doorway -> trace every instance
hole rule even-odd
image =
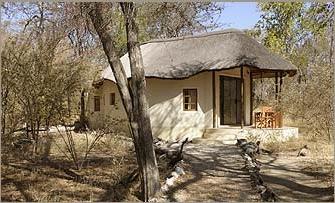
[[[220,125],[236,125],[241,124],[241,91],[241,79],[239,78],[223,76],[220,76]]]

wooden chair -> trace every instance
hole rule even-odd
[[[255,112],[255,128],[263,128],[265,120],[263,116],[263,113],[261,112]]]
[[[262,106],[264,107],[261,107],[259,112],[255,112],[255,128],[281,128],[282,126],[282,114],[283,113],[274,111],[272,107],[266,106]]]
[[[276,122],[275,116],[275,112],[264,112],[265,127],[268,128],[274,128],[275,126],[275,120]]]

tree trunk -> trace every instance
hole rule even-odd
[[[143,176],[142,181],[144,181],[141,186],[144,186],[143,191],[144,201],[148,201],[152,196],[153,198],[160,188],[159,181],[159,176],[153,143],[152,133],[149,112],[149,107],[146,96],[146,85],[144,69],[142,56],[138,40],[138,29],[135,21],[136,13],[136,9],[132,3],[120,3],[122,8],[126,23],[127,45],[131,70],[131,90],[133,97],[134,120],[138,122],[139,143],[141,147],[139,152],[142,165],[141,168]]]
[[[148,110],[148,105],[145,94],[145,81],[142,58],[137,39],[137,31],[133,13],[134,9],[132,4],[126,4],[122,6],[125,13],[130,15],[125,16],[127,27],[128,50],[129,54],[132,76],[130,89],[124,69],[116,50],[111,24],[106,23],[103,13],[104,5],[103,3],[94,3],[94,7],[89,12],[90,17],[95,28],[98,34],[109,63],[114,74],[121,97],[123,105],[125,108],[131,128],[134,143],[141,176],[141,180],[143,201],[148,201],[155,196],[159,189],[159,175],[153,145],[152,133],[150,124],[150,120]]]
[[[3,111],[2,116],[2,124],[1,122],[2,127],[1,132],[2,130],[2,135],[4,135],[6,131],[5,127],[6,125],[6,115]]]
[[[67,109],[68,107],[67,111],[68,109],[68,115],[70,119],[71,113],[71,105],[70,107],[71,100],[70,99],[70,95],[67,95]]]
[[[334,29],[333,25],[334,21],[334,9],[333,9],[330,15],[331,16],[330,19],[330,26],[329,24],[330,30],[330,41],[329,60],[331,66],[332,64],[333,57],[334,45]]]
[[[2,104],[2,113],[1,111],[2,119],[2,127],[1,131],[2,129],[2,134],[5,134],[6,130],[6,114],[7,108],[8,96],[9,90],[8,92],[8,88],[7,86],[5,90],[2,90],[1,96],[2,102],[1,100]]]
[[[82,89],[81,93],[80,102],[80,123],[81,129],[84,129],[85,130],[87,126],[87,122],[85,121],[87,121],[85,113],[85,89]]]

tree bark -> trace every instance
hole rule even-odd
[[[6,89],[2,90],[1,94],[2,98],[1,96],[2,112],[1,111],[2,120],[2,126],[1,124],[2,128],[2,134],[5,134],[6,130],[6,115],[7,107],[8,97],[9,91],[7,86]]]
[[[153,144],[153,140],[150,120],[149,111],[148,112],[149,107],[146,96],[146,85],[144,69],[142,56],[138,40],[138,28],[135,21],[136,15],[136,9],[133,3],[120,3],[125,18],[127,38],[127,46],[131,70],[131,91],[133,96],[134,118],[137,122],[139,127],[139,143],[141,147],[139,152],[141,156],[139,157],[143,165],[141,168],[143,176],[142,181],[144,181],[141,186],[144,186],[143,191],[144,199],[146,202],[149,198],[154,197],[160,188],[159,181],[159,176]]]
[[[81,130],[86,130],[87,125],[87,121],[85,113],[85,89],[82,89],[81,93],[80,102],[80,126]]]
[[[142,57],[138,42],[138,33],[136,24],[134,19],[135,15],[135,9],[132,3],[121,4],[125,17],[127,32],[128,50],[132,75],[131,84],[129,84],[123,67],[114,45],[115,43],[111,25],[104,18],[104,3],[94,3],[89,13],[91,19],[94,27],[98,34],[109,63],[114,74],[121,97],[123,105],[126,111],[131,128],[134,143],[141,177],[142,193],[143,201],[148,201],[154,197],[159,190],[159,175],[153,145],[152,133],[150,123],[150,119],[148,111],[148,105],[145,94],[145,78]]]

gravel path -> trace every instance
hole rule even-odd
[[[167,198],[170,201],[176,201],[180,202],[191,201],[242,201],[259,201],[259,196],[251,187],[250,179],[248,173],[243,169],[244,165],[244,161],[241,156],[238,148],[233,145],[226,145],[219,142],[211,142],[213,143],[187,144],[184,150],[184,158],[186,167],[186,175],[183,176],[178,180],[176,185],[170,189]]]

